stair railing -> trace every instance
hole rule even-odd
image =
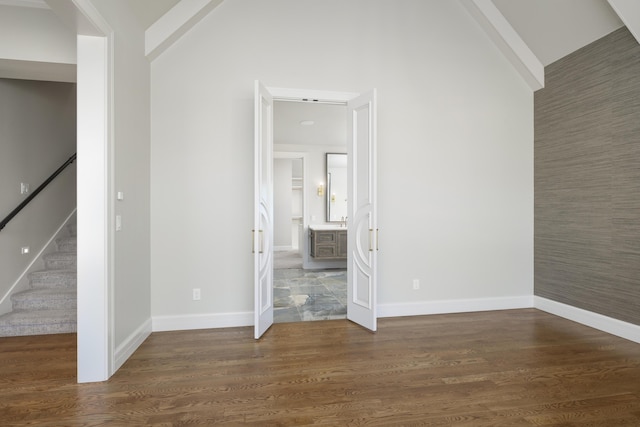
[[[0,222],[0,231],[27,205],[52,181],[68,166],[76,160],[76,152],[71,157],[50,176],[35,190],[23,201]]]

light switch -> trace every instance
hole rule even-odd
[[[120,215],[116,215],[115,220],[115,225],[116,231],[121,231],[122,229],[122,220]]]
[[[29,191],[29,184],[27,183],[20,183],[21,194],[27,194]]]

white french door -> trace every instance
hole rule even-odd
[[[307,99],[317,99],[328,102],[346,103],[348,108],[348,204],[348,290],[347,319],[375,332],[377,326],[376,296],[377,292],[377,251],[378,245],[376,195],[377,190],[376,173],[376,89],[363,95],[336,92],[313,91],[279,88],[268,88],[255,81],[255,198],[253,244],[254,253],[255,321],[254,336],[259,339],[273,323],[273,232],[274,228],[273,205],[273,98],[292,101]]]
[[[348,102],[348,198],[348,274],[347,315],[348,319],[372,331],[377,330],[377,259],[378,241],[376,193],[377,193],[376,170],[376,94],[375,90],[357,97]]]
[[[273,206],[273,98],[266,87],[256,80],[255,85],[255,133],[254,137],[255,153],[255,166],[254,187],[255,195],[253,239],[252,243],[254,256],[254,285],[255,289],[254,306],[254,333],[255,339],[260,338],[273,323],[273,292],[272,288],[273,278],[273,231],[274,227]]]

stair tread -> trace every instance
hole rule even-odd
[[[65,252],[70,252],[77,253],[77,236],[67,236],[65,237],[58,237],[55,241],[58,251]]]
[[[75,269],[67,269],[49,269],[36,271],[29,274],[30,285],[32,289],[53,288],[58,289],[66,289],[71,288],[75,289],[77,286],[77,273]]]
[[[37,288],[35,289],[31,289],[17,293],[12,295],[12,299],[23,299],[36,297],[40,298],[61,299],[67,299],[70,297],[75,297],[77,293],[75,289],[65,288]]]
[[[77,310],[19,310],[17,311],[13,311],[2,316],[0,316],[0,325],[6,324],[17,325],[40,325],[44,324],[66,322],[68,323],[77,321]]]
[[[0,317],[0,337],[42,335],[49,334],[72,333],[77,332],[77,318],[76,309],[71,310],[50,310],[28,311],[14,311],[6,314]]]
[[[12,308],[16,311],[29,311],[52,310],[75,310],[77,307],[77,293],[75,287],[58,287],[52,288],[35,288],[17,293],[11,296]]]
[[[77,253],[74,251],[55,251],[57,252],[52,252],[44,255],[43,257],[46,259],[70,258],[76,257]]]
[[[77,269],[62,268],[64,269],[54,269],[53,268],[49,269],[37,270],[30,273],[29,274],[35,275],[47,273],[66,274],[67,274],[71,273],[76,274]]]
[[[47,254],[42,257],[43,260],[47,269],[75,269],[77,266],[77,255],[76,251],[72,252],[59,251]]]

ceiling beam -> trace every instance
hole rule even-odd
[[[181,0],[164,15],[148,28],[145,33],[145,54],[151,60],[156,58],[190,29],[194,26],[211,11],[221,4],[224,0]]]
[[[640,2],[637,0],[608,0],[610,5],[626,26],[638,42],[640,44]]]
[[[535,91],[544,87],[544,67],[542,64],[525,43],[496,7],[491,0],[460,0],[474,19],[476,20],[494,43],[529,85],[533,91]]]

